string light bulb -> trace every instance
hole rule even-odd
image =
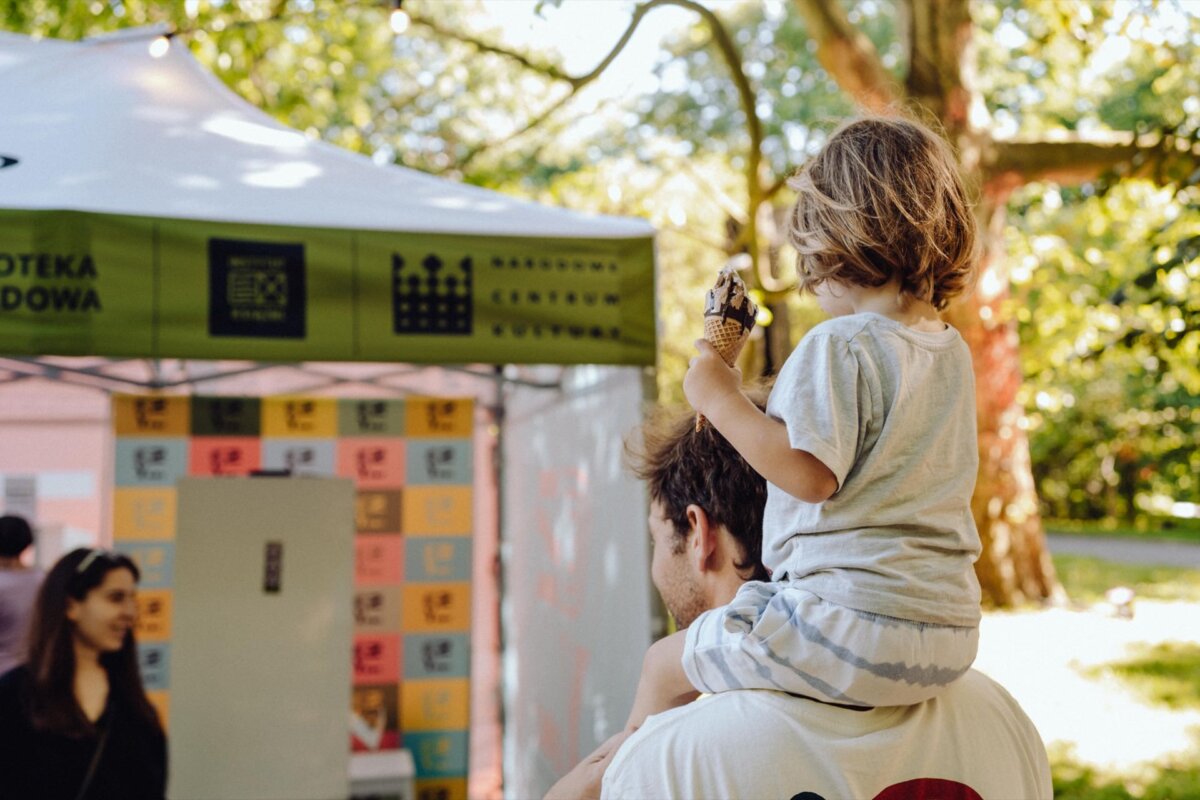
[[[410,21],[408,15],[401,7],[401,0],[396,0],[394,7],[390,15],[389,24],[394,34],[399,35],[405,33],[409,27]]]
[[[149,53],[153,58],[161,58],[166,55],[170,47],[170,38],[166,35],[161,35],[154,38],[148,47]]]

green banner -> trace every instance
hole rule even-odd
[[[651,364],[655,363],[654,252],[652,239],[569,239],[507,238],[267,226],[70,212],[2,210],[0,224],[0,350],[13,355],[88,355],[279,361],[362,361],[449,364],[462,363]]]

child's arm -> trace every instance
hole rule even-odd
[[[646,653],[633,706],[626,727],[626,731],[637,730],[648,716],[688,703],[695,699],[699,694],[688,679],[683,669],[682,662],[686,631],[679,631],[653,643]]]
[[[696,345],[700,353],[692,361],[684,380],[684,393],[694,409],[705,416],[758,473],[771,483],[800,500],[811,503],[820,503],[832,496],[838,487],[836,477],[830,469],[812,454],[792,447],[784,424],[765,415],[742,393],[740,372],[728,366],[706,340],[697,340]]]

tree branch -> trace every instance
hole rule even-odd
[[[445,28],[428,18],[409,11],[408,16],[411,23],[427,28],[439,36],[468,44],[482,52],[493,53],[517,62],[526,68],[546,75],[554,79],[570,82],[574,80],[555,65],[536,61],[521,53],[487,42],[470,34]]]
[[[903,97],[903,91],[881,63],[875,48],[868,38],[850,23],[837,0],[795,0],[795,4],[805,21],[810,38],[817,43],[817,59],[843,90],[852,96],[856,102],[872,112],[881,113],[896,105]]]
[[[983,156],[984,190],[992,196],[1002,198],[1019,186],[1029,181],[1049,181],[1071,185],[1098,179],[1107,172],[1115,170],[1125,176],[1152,175],[1167,177],[1180,169],[1191,170],[1200,160],[1200,147],[1186,139],[1166,139],[1153,133],[1137,137],[1126,131],[1083,135],[1066,133],[1036,140],[1026,139],[993,140],[985,147]]]

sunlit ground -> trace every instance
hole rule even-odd
[[[1133,619],[1119,619],[1103,601],[1084,608],[986,614],[982,627],[981,650],[975,666],[1001,682],[1028,712],[1051,752],[1059,795],[1075,798],[1200,797],[1200,602],[1191,593],[1200,571],[1174,570],[1177,600],[1135,598]],[[1159,585],[1157,595],[1173,594]]]

